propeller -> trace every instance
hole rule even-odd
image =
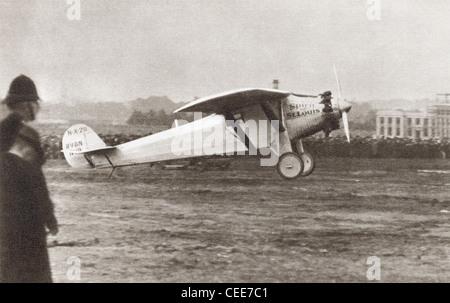
[[[336,67],[334,64],[334,68],[338,89],[339,93],[339,97],[337,101],[338,108],[341,113],[344,126],[344,130],[347,138],[347,140],[350,144],[350,133],[349,129],[347,112],[351,109],[351,105],[342,98],[342,93],[341,88],[338,77]]]

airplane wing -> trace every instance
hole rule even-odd
[[[290,92],[272,89],[248,88],[235,90],[215,95],[205,97],[195,100],[184,106],[174,111],[174,113],[181,112],[192,112],[192,111],[224,114],[233,110],[263,103],[263,102],[279,100],[293,94]]]

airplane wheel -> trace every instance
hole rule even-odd
[[[300,157],[304,164],[304,168],[302,173],[301,175],[302,177],[307,176],[308,176],[313,173],[313,172],[315,168],[315,162],[312,156],[309,154],[305,152],[300,155]]]
[[[278,162],[277,167],[279,173],[283,178],[291,180],[296,178],[303,173],[304,165],[302,160],[297,154],[290,152],[287,153],[283,154],[280,158]]]

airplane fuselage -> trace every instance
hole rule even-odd
[[[330,127],[336,126],[342,115],[340,111],[336,105],[333,105],[331,112],[325,112],[325,104],[320,104],[318,98],[311,98],[297,97],[292,95],[282,101],[282,112],[284,119],[284,123],[288,132],[290,140],[296,140],[304,138],[325,130]]]

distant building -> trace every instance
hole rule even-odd
[[[450,138],[450,104],[437,104],[427,107],[424,112],[416,111],[388,110],[378,111],[376,119],[376,136],[379,138],[400,138],[425,139],[437,139]]]

